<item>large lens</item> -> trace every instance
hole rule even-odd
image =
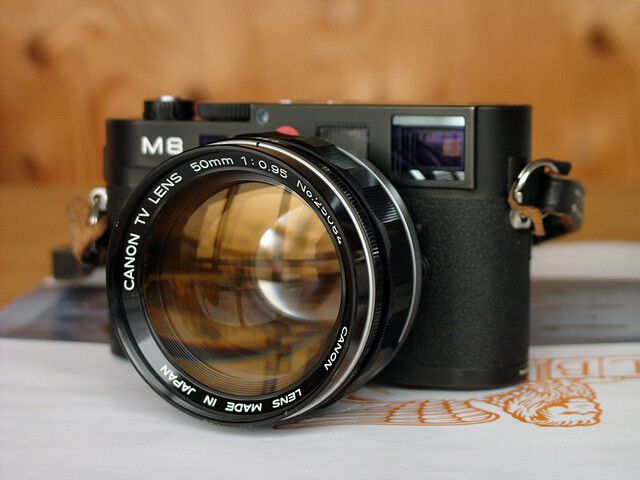
[[[236,396],[254,396],[267,394],[290,387],[312,370],[329,346],[340,309],[342,284],[340,262],[332,239],[318,215],[298,196],[285,186],[253,181],[219,183],[208,177],[191,186],[185,194],[177,195],[164,208],[162,217],[154,224],[149,238],[151,246],[144,263],[149,266],[144,275],[144,297],[150,322],[171,360],[192,378],[210,388]]]
[[[264,424],[294,419],[342,397],[373,376],[388,363],[407,335],[418,304],[421,274],[417,239],[406,209],[394,188],[373,166],[317,138],[291,137],[275,133],[239,137],[187,151],[155,167],[131,194],[118,219],[112,223],[113,232],[107,264],[108,290],[114,329],[129,358],[148,383],[169,402],[201,418],[232,424]]]

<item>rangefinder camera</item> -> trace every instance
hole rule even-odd
[[[177,97],[165,96],[145,102],[143,119],[108,120],[105,165],[108,198],[109,248],[106,262],[109,303],[114,335],[141,376],[154,390],[173,405],[197,417],[222,424],[261,425],[294,421],[343,397],[374,377],[403,386],[455,389],[493,388],[519,382],[527,376],[530,284],[529,262],[532,243],[578,227],[582,214],[582,187],[566,176],[570,164],[549,160],[530,162],[531,109],[527,106],[387,106],[331,104],[198,104]]]

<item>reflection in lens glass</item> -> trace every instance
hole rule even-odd
[[[176,196],[164,209],[152,228],[148,253],[145,258],[145,303],[151,324],[172,360],[194,379],[213,389],[237,396],[252,396],[271,393],[289,387],[304,377],[319,361],[330,345],[341,304],[342,279],[339,260],[331,237],[317,214],[300,198],[284,186],[258,182],[234,183],[215,188],[205,181]]]

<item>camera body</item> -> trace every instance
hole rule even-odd
[[[248,133],[272,132],[321,138],[375,165],[398,190],[416,227],[422,256],[423,272],[422,292],[416,318],[402,349],[381,373],[383,379],[410,386],[462,389],[491,388],[518,382],[526,377],[529,328],[529,263],[532,240],[529,230],[512,228],[506,199],[511,185],[530,158],[531,110],[529,106],[394,106],[323,104],[199,104],[196,119],[192,102],[163,96],[158,100],[146,102],[144,120],[108,120],[104,163],[109,199],[107,215],[111,224],[116,222],[127,198],[153,168],[182,151]]]

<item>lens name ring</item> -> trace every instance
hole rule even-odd
[[[385,293],[379,287],[386,281],[373,224],[364,209],[304,154],[259,140],[220,143],[182,153],[153,170],[132,194],[114,228],[108,258],[108,289],[114,328],[131,361],[149,385],[165,399],[190,414],[224,424],[266,424],[289,420],[326,402],[345,388],[381,336],[377,329]],[[225,242],[206,236],[226,220],[226,232],[239,232],[249,211],[279,212],[260,236],[242,243],[240,233],[228,233]],[[228,299],[237,297],[245,311],[250,303],[253,313],[234,326]],[[255,256],[245,254],[240,263],[229,260],[234,245],[257,244]],[[189,222],[197,223],[199,235],[187,234]],[[312,226],[306,229],[295,227],[304,219]],[[253,222],[269,223],[256,213]],[[182,263],[172,261],[172,257],[188,258]],[[163,315],[175,320],[157,321]],[[283,257],[285,266],[274,267]],[[236,387],[228,380],[237,376]],[[177,298],[188,300],[171,304]],[[191,297],[204,299],[200,304]],[[194,330],[198,341],[192,342]]]

